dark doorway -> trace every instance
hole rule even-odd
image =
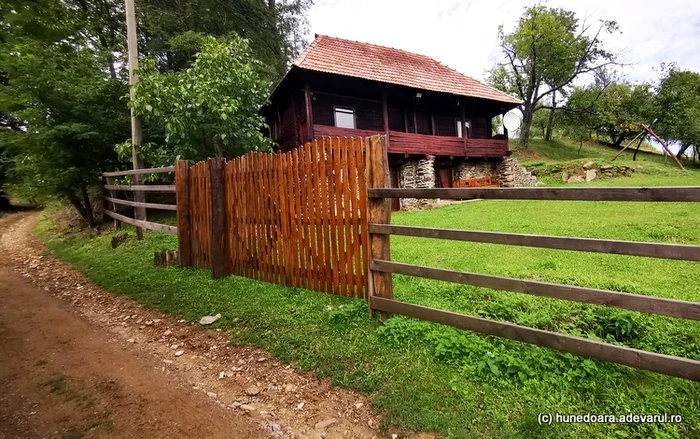
[[[441,188],[452,188],[452,171],[451,167],[441,167],[437,168],[436,183],[436,187]]]

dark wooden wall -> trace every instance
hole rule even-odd
[[[339,106],[351,108],[355,110],[356,129],[383,131],[383,119],[381,102],[334,95],[314,91],[312,100],[313,118],[315,124],[334,126],[334,106]]]

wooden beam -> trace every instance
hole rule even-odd
[[[700,361],[650,352],[632,348],[605,343],[573,336],[526,327],[506,322],[497,322],[489,320],[383,298],[375,297],[370,303],[371,309],[421,319],[483,334],[506,338],[570,353],[616,363],[636,368],[700,382]]]
[[[308,138],[307,141],[311,141],[314,137],[313,119],[312,104],[311,95],[311,91],[309,82],[306,82],[304,92],[305,90],[306,114],[308,134]]]
[[[382,260],[372,260],[370,266],[371,270],[450,282],[498,290],[515,292],[578,302],[615,307],[635,311],[700,321],[700,303],[595,289],[496,276],[427,267]]]
[[[367,139],[366,147],[367,161],[367,187],[380,188],[390,187],[390,179],[386,141],[386,136],[373,136]],[[393,299],[393,287],[391,274],[383,272],[370,272],[371,293],[369,298],[371,302],[373,296]],[[390,223],[391,217],[391,201],[387,199],[380,199],[376,198],[368,200],[368,220],[372,223]],[[381,259],[386,260],[390,259],[390,236],[381,234],[370,234],[370,259]]]
[[[109,216],[122,222],[144,229],[152,230],[156,231],[170,234],[177,235],[177,227],[155,223],[143,220],[138,220],[121,215],[105,209],[104,213]]]
[[[299,127],[297,114],[295,102],[293,96],[290,96],[290,100],[293,120],[293,124],[295,143],[295,148],[301,145],[301,142],[299,134],[300,127]]]
[[[168,166],[170,167],[149,168],[129,170],[124,171],[104,172],[102,175],[106,177],[112,177],[130,175],[139,175],[160,173],[164,173],[175,172],[175,166]]]
[[[178,242],[179,261],[180,267],[188,267],[192,266],[192,250],[191,239],[190,216],[189,193],[189,169],[187,160],[177,160],[175,165],[176,199],[177,206]]]
[[[676,186],[672,187],[566,187],[530,188],[430,188],[422,189],[400,188],[376,188],[368,189],[368,193],[371,198],[429,198],[452,199],[498,199],[521,200],[559,200],[582,201],[624,201],[647,202],[651,201],[670,202],[700,202],[700,186]]]
[[[175,192],[177,186],[173,185],[104,185],[105,189],[109,190],[124,191],[134,191],[157,192]]]
[[[384,129],[384,133],[386,137],[386,143],[388,147],[389,141],[389,133],[390,133],[388,113],[388,104],[387,99],[386,92],[382,92],[381,100],[382,108],[383,125]]]
[[[437,127],[435,117],[434,111],[433,113],[432,110],[430,114],[431,118],[431,135],[436,136],[438,135],[437,131]]]
[[[679,260],[700,261],[700,246],[675,244],[580,238],[492,232],[430,228],[381,224],[369,224],[369,233],[441,239],[543,248],[637,256]]]
[[[173,210],[177,210],[177,206],[174,204],[147,203],[140,203],[137,201],[121,200],[117,198],[105,197],[105,200],[109,201],[115,204],[122,204],[126,206],[138,207],[142,207],[148,209]]]
[[[212,277],[215,278],[225,277],[227,274],[227,258],[226,245],[227,241],[226,232],[226,211],[225,188],[225,167],[226,161],[224,157],[209,158],[209,164],[211,188],[211,225],[210,230],[211,234],[210,238],[211,248],[210,260]]]
[[[682,164],[675,154],[672,153],[666,144],[651,128],[651,127],[644,124],[642,124],[642,127],[658,141],[662,146],[673,158],[679,167],[680,169],[685,170]]]
[[[460,101],[461,115],[461,126],[463,142],[464,152],[465,157],[469,156],[468,155],[468,150],[467,146],[468,142],[467,138],[466,125],[465,108],[464,101]]]

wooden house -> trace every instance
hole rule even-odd
[[[324,136],[341,137],[387,134],[392,186],[398,187],[450,187],[459,178],[486,177],[497,172],[500,163],[510,155],[507,134],[493,134],[492,119],[520,105],[520,101],[492,87],[462,74],[429,57],[387,47],[318,35],[294,62],[292,67],[274,90],[267,104],[261,111],[269,126],[269,135],[283,152],[311,140]]]

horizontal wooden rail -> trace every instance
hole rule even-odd
[[[123,200],[105,196],[104,198],[105,200],[113,203],[136,207],[141,207],[153,209],[176,211],[178,207],[174,204],[161,204],[157,203],[137,202],[127,200]]]
[[[700,361],[650,352],[632,348],[605,343],[568,335],[526,327],[506,322],[498,322],[485,319],[378,297],[371,297],[370,307],[374,310],[407,316],[484,334],[502,337],[567,352],[578,355],[612,362],[636,368],[700,382]]]
[[[369,268],[376,271],[406,275],[499,290],[515,292],[585,303],[610,306],[629,310],[694,320],[700,321],[700,303],[596,289],[539,282],[491,275],[487,275],[421,266],[383,260],[372,260]]]
[[[155,223],[143,220],[138,220],[106,210],[103,210],[105,214],[113,218],[128,224],[145,229],[166,233],[170,234],[177,235],[177,227]]]
[[[520,200],[560,200],[583,201],[625,201],[648,202],[652,201],[669,202],[700,202],[700,186],[676,187],[598,187],[514,188],[428,188],[422,189],[400,188],[374,188],[368,189],[369,198],[429,198],[452,199],[497,199]]]
[[[162,192],[175,192],[176,185],[104,185],[105,190],[128,191],[139,191]]]
[[[175,166],[168,166],[170,167],[149,168],[132,170],[105,172],[102,175],[106,177],[113,177],[131,175],[137,175],[150,174],[175,172]]]
[[[700,246],[659,243],[581,238],[493,232],[459,230],[379,224],[369,224],[369,233],[441,239],[543,248],[592,252],[693,261],[700,261]]]

